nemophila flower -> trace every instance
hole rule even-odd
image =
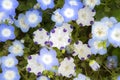
[[[90,80],[90,78],[86,76],[85,75],[80,73],[79,75],[78,73],[78,77],[73,79],[74,80]]]
[[[120,47],[120,23],[115,24],[110,30],[109,28],[109,32],[108,35],[109,33],[108,37],[108,41],[115,47]]]
[[[69,5],[65,4],[61,10],[60,9],[60,13],[64,18],[65,23],[66,22],[71,22],[69,21],[74,20],[78,19],[78,15],[77,12],[78,14],[78,9]]]
[[[115,23],[116,25],[117,21],[115,17],[109,17],[111,18],[107,17],[105,17],[101,19],[101,22],[105,23],[109,28],[110,28],[114,26]]]
[[[13,54],[9,54],[8,56],[3,56],[2,59],[2,68],[10,68],[14,67],[18,64],[18,60],[16,58]]]
[[[120,76],[119,77],[118,75],[117,80],[120,80]]]
[[[61,75],[69,78],[76,74],[75,71],[75,67],[74,60],[71,56],[70,58],[64,58],[64,59],[60,64],[59,68],[58,69],[58,73],[61,74]]]
[[[62,49],[66,47],[66,46],[70,44],[71,40],[71,36],[70,38],[71,34],[72,29],[71,29],[69,24],[64,24],[60,27],[55,28],[51,31],[50,36],[50,40],[52,43],[52,47],[57,47],[58,49]],[[64,39],[63,37],[64,35]]]
[[[89,7],[85,7],[81,9],[78,11],[78,19],[76,21],[77,24],[81,26],[89,26],[94,23],[94,17],[96,13],[96,12],[89,8]],[[88,15],[88,13],[89,13],[89,14]]]
[[[84,60],[88,59],[91,55],[91,53],[90,48],[86,45],[88,44],[84,44],[80,41],[76,42],[73,46],[74,46],[74,51],[73,56],[79,55],[78,56],[80,60]]]
[[[49,37],[50,37],[48,32],[42,28],[40,28],[34,32],[33,33],[34,37],[33,40],[35,44],[40,44],[41,46],[45,46],[49,39]]]
[[[38,80],[51,80],[47,77],[45,76],[41,76],[36,79]]]
[[[95,22],[92,26],[92,37],[95,39],[102,40],[106,40],[108,37],[108,28],[106,24],[101,22]]]
[[[83,3],[79,0],[65,0],[65,4],[67,4],[71,6],[79,9],[83,7]]]
[[[9,47],[8,51],[12,54],[16,56],[22,56],[24,52],[23,48],[24,50],[24,46],[19,40],[15,40],[13,43],[13,45]]]
[[[23,14],[19,14],[18,18],[19,19],[15,21],[15,25],[23,31],[21,32],[28,32],[29,28],[30,28],[25,22],[26,18],[25,20],[25,15]]]
[[[15,37],[14,31],[14,27],[10,25],[2,24],[0,26],[0,41],[3,42],[4,42],[8,40],[13,40]]]
[[[0,75],[0,79],[3,80],[20,80],[20,76],[18,72],[18,69],[15,67],[13,68],[5,69],[7,68],[3,69],[2,70],[2,74]]]
[[[28,72],[33,73],[38,76],[40,76],[45,69],[43,65],[39,64],[37,61],[38,54],[34,54],[36,55],[30,55],[27,60],[28,64],[27,64],[26,68]]]
[[[36,10],[30,10],[26,12],[25,17],[26,15],[25,20],[25,24],[29,25],[31,27],[36,27],[42,20],[42,16],[40,11]]]
[[[117,56],[108,56],[107,58],[107,62],[106,66],[110,69],[116,68],[118,64],[118,60]]]
[[[90,47],[92,55],[93,54],[98,54],[103,55],[107,53],[107,48],[109,45],[110,44],[106,41],[97,40],[93,39],[89,39],[88,44]]]
[[[0,10],[0,23],[4,22],[6,18],[7,20],[8,16],[4,11]]]
[[[92,9],[96,6],[94,5],[99,5],[100,4],[100,0],[83,0],[83,3],[87,6],[88,6]]]
[[[38,63],[42,64],[45,68],[47,70],[51,70],[53,66],[58,66],[59,64],[58,59],[56,57],[57,53],[56,55],[56,51],[51,49],[49,51],[48,49],[44,47],[44,48],[41,49],[39,55],[37,59]]]
[[[100,67],[100,66],[95,60],[91,60],[89,63],[89,65],[92,69],[93,71],[97,71]]]
[[[55,22],[55,26],[58,26],[56,27],[61,26],[62,26],[63,22],[64,22],[64,18],[63,17],[60,13],[60,9],[56,9],[58,10],[54,11],[54,13],[51,18],[53,22],[54,21]]]
[[[38,4],[39,3],[42,10],[46,10],[48,8],[54,8],[54,0],[37,0]]]
[[[2,10],[8,14],[10,15],[14,15],[15,13],[15,8],[17,8],[19,4],[17,0],[0,0],[0,10]]]

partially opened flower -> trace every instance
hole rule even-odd
[[[42,16],[40,11],[36,10],[30,10],[26,12],[25,16],[26,16],[24,21],[26,22],[24,23],[31,27],[36,27],[42,20]]]
[[[19,19],[15,21],[15,25],[23,31],[21,32],[28,32],[29,28],[30,28],[25,22],[25,15],[23,14],[19,14],[18,18]]]
[[[9,54],[8,56],[3,56],[2,59],[2,68],[10,68],[14,67],[18,64],[18,60],[16,58],[13,54]]]
[[[38,4],[39,3],[42,10],[46,10],[48,8],[53,8],[54,6],[54,0],[37,0]]]
[[[18,72],[18,70],[15,66],[14,68],[6,69],[7,68],[3,69],[2,70],[2,74],[0,74],[0,79],[3,80],[20,80],[20,76]]]
[[[56,56],[57,55],[55,50],[52,49],[48,50],[48,49],[44,47],[44,48],[41,49],[38,57],[37,58],[38,63],[43,65],[44,66],[46,70],[51,70],[53,66],[58,66],[59,64],[58,60]]]
[[[101,67],[100,66],[95,60],[91,60],[89,63],[89,65],[92,69],[94,71],[99,71],[97,70]]]
[[[8,51],[12,54],[16,56],[22,56],[24,52],[23,48],[24,50],[24,46],[19,40],[15,40],[13,43],[13,45],[9,47]]]
[[[27,64],[26,68],[28,72],[33,73],[38,76],[40,76],[45,69],[43,65],[39,64],[37,61],[38,54],[34,54],[36,55],[30,55],[27,60],[28,64]]]
[[[117,56],[108,56],[107,58],[107,62],[106,66],[110,69],[116,68],[118,65],[118,60]]]
[[[58,69],[58,73],[61,74],[61,75],[69,78],[73,76],[74,74],[75,76],[75,68],[74,59],[70,57],[71,58],[64,58],[64,59],[60,64],[59,68]]]
[[[8,40],[13,40],[15,37],[14,31],[14,27],[10,25],[2,24],[0,26],[0,41],[3,42],[4,42]]]

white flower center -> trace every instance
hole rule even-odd
[[[74,10],[70,8],[68,8],[64,11],[64,15],[68,18],[70,18],[74,16]]]
[[[95,30],[94,30],[97,37],[105,37],[107,34],[107,29],[106,29],[103,27],[96,27]]]
[[[107,21],[106,23],[109,28],[113,26],[113,23],[111,21]]]
[[[102,46],[100,46],[100,41],[96,41],[95,43],[94,41],[94,47],[97,49],[102,49]]]
[[[44,4],[48,5],[49,4],[51,3],[51,0],[42,0]]]
[[[13,4],[11,0],[4,0],[2,3],[3,8],[7,9],[8,10],[12,8]]]
[[[71,0],[70,2],[69,0],[70,5],[78,6],[76,5],[78,5],[76,1]]]
[[[20,53],[22,49],[20,45],[14,45],[13,50],[13,52],[17,54],[18,53]]]
[[[50,55],[44,55],[42,58],[43,62],[46,64],[50,64],[52,61],[52,56]]]
[[[120,29],[117,29],[113,30],[113,31],[111,35],[112,39],[113,39],[120,42]]]
[[[28,18],[28,19],[31,23],[35,23],[37,20],[38,19],[36,14],[30,14]]]
[[[61,22],[64,21],[63,17],[58,13],[55,14],[55,20],[56,18],[57,22]]]
[[[22,26],[20,27],[27,28],[29,27],[25,24],[24,19],[25,18],[21,18],[19,21],[19,24]]]
[[[5,72],[4,76],[6,80],[14,80],[15,76],[15,72],[11,70],[9,70]]]
[[[3,29],[2,31],[2,35],[5,37],[9,37],[11,35],[11,31],[10,30],[6,28],[7,29]]]
[[[5,60],[5,65],[8,67],[12,67],[14,64],[14,60],[11,58],[7,58],[9,59]]]

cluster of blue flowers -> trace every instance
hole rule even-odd
[[[120,28],[120,23],[116,21],[118,20],[115,19],[115,17],[109,17],[111,18],[105,17],[100,20],[102,21],[96,21],[92,26],[92,39],[89,40],[88,43],[91,49],[91,52],[94,54],[98,54],[103,55],[107,53],[107,47],[110,46],[111,43],[114,47],[119,47],[120,45],[120,39],[119,41],[120,37],[120,34],[119,29],[120,31],[119,26]]]

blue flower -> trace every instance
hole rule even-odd
[[[13,42],[13,45],[9,47],[8,51],[12,54],[16,56],[22,56],[24,52],[23,48],[24,50],[24,46],[20,41],[16,40]]]
[[[108,36],[108,41],[115,47],[120,47],[120,22],[116,24],[110,29],[109,29],[108,33],[109,31]]]
[[[65,0],[65,4],[67,4],[78,9],[81,9],[83,7],[83,3],[79,0]]]
[[[65,22],[70,22],[72,20],[76,20],[78,17],[78,9],[69,5],[65,4],[61,10],[60,13],[64,18]]]
[[[107,67],[110,69],[116,68],[118,64],[118,60],[117,56],[108,56],[107,59]]]
[[[47,70],[53,69],[51,68],[54,66],[58,66],[59,64],[58,59],[56,57],[56,51],[51,49],[49,50],[46,48],[42,48],[40,51],[40,53],[37,59],[38,63],[42,64],[45,68]]]
[[[113,25],[117,23],[117,21],[115,17],[109,17],[111,18],[105,17],[101,19],[101,22],[105,23],[109,28],[112,27],[113,27]]]
[[[120,80],[120,76],[119,77],[118,75],[117,80]]]
[[[6,13],[2,10],[0,10],[0,23],[4,22],[6,18],[7,19],[9,17],[7,13]]]
[[[96,5],[100,5],[101,1],[100,3],[100,0],[83,0],[83,3],[87,6],[89,6],[92,10],[95,6]]]
[[[88,42],[88,44],[90,47],[92,54],[98,54],[103,55],[107,53],[107,48],[109,45],[109,43],[105,41],[96,40],[94,39],[90,39]]]
[[[15,8],[17,8],[19,4],[17,0],[0,0],[0,10],[2,10],[8,14],[10,15],[14,15],[15,13]]]
[[[13,26],[4,24],[1,24],[0,27],[0,41],[3,42],[8,41],[6,40],[11,40],[15,39],[14,28]]]
[[[38,80],[51,80],[47,77],[45,76],[41,76],[36,79]]]
[[[3,56],[2,59],[2,68],[10,68],[14,67],[18,64],[18,60],[16,58],[13,54],[9,54],[8,56]]]
[[[54,0],[37,0],[38,4],[39,3],[42,10],[46,10],[48,8],[54,8]]]
[[[0,79],[3,80],[20,80],[20,76],[18,72],[18,70],[15,66],[14,68],[8,68],[10,69],[6,68],[2,69],[2,73],[0,75]]]
[[[23,14],[19,14],[18,18],[19,19],[15,21],[15,25],[23,31],[21,32],[24,32],[25,33],[26,31],[27,33],[30,27],[26,24],[25,23],[25,15]]]
[[[25,24],[26,24],[31,27],[36,27],[42,20],[42,16],[40,11],[36,10],[29,10],[28,12],[27,10],[25,17],[26,15],[25,20]]]
[[[51,18],[53,22],[54,20],[55,24],[56,27],[62,26],[63,22],[64,22],[64,18],[63,17],[60,13],[60,9],[57,9],[54,13]]]

